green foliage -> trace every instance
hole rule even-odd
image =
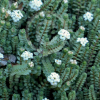
[[[43,44],[43,56],[46,56],[50,54],[55,53],[59,51],[63,48],[64,44],[65,43],[61,40],[60,40],[58,36],[55,37],[49,42]],[[57,39],[58,39],[58,40],[57,41]]]
[[[20,65],[14,65],[12,69],[12,73],[11,71],[10,76],[19,75],[27,75],[32,71],[28,68],[27,63],[24,62]]]
[[[64,72],[61,77],[61,78],[63,81],[67,80],[68,77],[70,72],[70,68],[66,68],[64,71]]]
[[[61,96],[61,100],[68,100],[68,98],[66,96],[66,92],[62,92]]]
[[[90,73],[90,78],[91,76],[90,83],[93,84],[95,87],[95,89],[98,89],[98,76],[99,74],[95,66],[92,66]]]
[[[76,86],[77,90],[81,90],[82,87],[85,82],[87,75],[88,74],[84,73],[79,77],[79,79],[76,84]]]
[[[89,88],[89,99],[92,100],[96,100],[96,98],[94,90],[94,86],[92,84]]]
[[[42,60],[43,66],[43,72],[47,78],[50,74],[52,73],[50,72],[54,72],[54,69],[51,63],[50,64],[50,60],[47,58],[46,58]]]
[[[76,95],[75,91],[72,91],[68,94],[69,100],[75,100],[76,96]]]
[[[30,0],[0,0],[0,58],[0,100],[41,100],[47,98],[50,100],[100,100],[100,0],[46,0],[42,0],[42,5],[38,11],[33,10],[29,5]],[[59,76],[60,80],[56,85],[52,85],[48,82],[47,78],[52,72],[56,72]],[[15,22],[9,13],[7,11],[10,10],[11,12],[14,10],[20,10],[23,16],[19,21]],[[25,51],[32,52],[33,58],[25,61],[21,58],[21,54]],[[62,29],[66,30],[70,34],[70,38],[67,40],[67,34],[61,33],[66,36],[66,40],[60,39],[65,37],[57,33]],[[93,16],[93,21],[85,20],[83,16],[89,11]],[[87,38],[88,42],[84,47],[81,43],[77,41],[78,38]],[[15,63],[12,63],[8,58],[12,53],[17,58]],[[3,62],[7,62],[7,65],[3,66]],[[34,65],[28,64],[32,61]],[[1,52],[5,56],[2,58]],[[17,8],[16,3],[19,3]],[[27,57],[31,56],[28,53]],[[52,82],[54,79],[49,80]],[[85,42],[81,39],[81,42]],[[35,5],[39,5],[39,3]],[[19,17],[19,15],[16,16]]]
[[[73,71],[70,75],[70,76],[68,80],[69,81],[73,82],[76,78],[78,74],[78,70],[77,69],[73,70]]]

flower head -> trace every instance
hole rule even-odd
[[[51,85],[57,85],[57,82],[53,81],[52,83],[51,81]]]
[[[64,3],[68,3],[68,0],[63,0]]]
[[[1,52],[0,54],[0,58],[4,58],[3,54]]]
[[[3,20],[1,20],[1,24],[4,25],[5,23],[5,21]]]
[[[33,67],[35,65],[33,64],[35,63],[31,62],[29,63],[28,63],[30,67]]]
[[[77,64],[77,61],[72,59],[70,59],[71,64]]]
[[[56,64],[61,65],[61,63],[62,61],[58,59],[55,59],[55,63],[58,63]]]
[[[81,38],[77,38],[77,42],[80,42]]]
[[[13,10],[13,12],[8,11],[8,15],[9,13],[12,18],[14,22],[16,22],[20,20],[23,16],[20,10]]]
[[[29,58],[33,58],[33,54],[28,51],[25,51],[21,54],[21,58],[22,56],[24,60],[28,60]]]
[[[6,11],[7,10],[3,7],[2,9],[2,13],[5,13]]]
[[[68,51],[68,54],[73,54],[73,52],[72,51]]]
[[[85,31],[85,28],[82,26],[80,26],[80,29],[84,31]]]
[[[45,99],[41,99],[44,100],[50,100],[46,98],[43,98]]]
[[[13,3],[16,9],[17,7],[18,9],[18,3],[16,2],[14,3]]]
[[[10,15],[11,15],[11,11],[9,10],[6,12]]]
[[[86,12],[83,16],[84,20],[92,21],[93,19],[93,14],[89,12]]]
[[[66,30],[62,29],[57,33],[60,35],[60,39],[65,40],[66,39],[70,39],[70,33]]]
[[[87,38],[77,38],[77,42],[80,42],[82,46],[85,46],[88,41]]]
[[[60,77],[57,73],[53,72],[47,77],[47,81],[51,83],[51,85],[57,85],[58,82],[60,82]]]
[[[44,17],[45,15],[43,11],[41,13],[40,11],[40,16]]]
[[[32,7],[30,8],[36,11],[40,10],[40,6],[43,4],[41,0],[33,0],[29,2],[29,6]]]

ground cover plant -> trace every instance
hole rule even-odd
[[[100,100],[100,0],[0,0],[0,100]]]

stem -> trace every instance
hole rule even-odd
[[[77,52],[76,52],[74,60],[76,60],[76,58],[79,52],[82,45],[80,43],[80,45]]]

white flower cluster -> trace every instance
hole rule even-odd
[[[70,59],[71,64],[77,64],[77,61],[72,59]]]
[[[87,38],[77,38],[77,42],[80,42],[82,46],[85,46],[88,41]]]
[[[41,0],[33,0],[29,2],[29,6],[32,7],[30,8],[36,11],[40,10],[40,6],[43,4]]]
[[[52,86],[53,85],[57,85],[58,82],[60,82],[60,77],[57,73],[53,72],[47,77],[48,82],[50,82]]]
[[[33,54],[28,51],[24,51],[21,55],[21,56],[24,60],[28,60],[29,58],[33,58]]]
[[[1,24],[3,24],[4,26],[5,22],[6,21],[1,20]]]
[[[73,54],[73,52],[72,51],[68,51],[68,54]]]
[[[9,10],[7,10],[7,12],[10,16],[11,15],[11,11]]]
[[[46,14],[42,11],[41,13],[40,11],[40,16],[44,17],[45,15]]]
[[[18,8],[18,3],[16,2],[12,4],[16,7],[14,8]]]
[[[70,34],[67,30],[63,29],[62,29],[57,33],[60,35],[60,39],[65,40],[66,39],[70,39]]]
[[[34,67],[34,63],[33,62],[29,62],[31,63],[28,63],[30,67]]]
[[[64,3],[68,3],[68,0],[63,0]]]
[[[5,13],[6,11],[7,10],[3,7],[2,9],[2,13]]]
[[[55,59],[55,63],[58,63],[56,64],[61,65],[61,63],[62,61],[58,59]]]
[[[43,98],[45,99],[41,99],[44,100],[50,100],[46,98]]]
[[[86,12],[83,16],[84,20],[92,21],[93,19],[93,14],[89,12]]]
[[[7,12],[12,18],[14,22],[16,22],[20,20],[23,16],[20,10],[13,10],[13,11],[12,13],[9,9]]]
[[[3,54],[1,52],[0,54],[0,58],[4,58]]]
[[[85,28],[82,26],[80,26],[80,29],[84,31],[85,31]]]

